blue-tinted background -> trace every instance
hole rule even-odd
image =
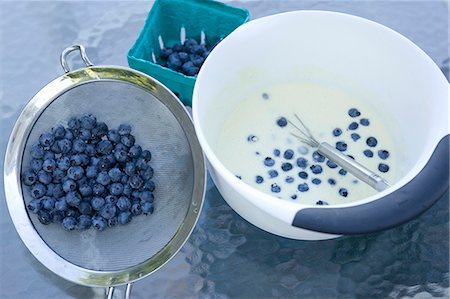
[[[400,227],[385,232],[318,242],[306,242],[289,240],[266,233],[248,223],[231,210],[210,181],[203,211],[196,229],[180,253],[168,264],[155,274],[135,284],[132,298],[270,298],[274,297],[293,298],[427,298],[434,297],[447,298],[449,294],[449,199],[448,193],[433,207],[421,216]],[[137,36],[152,2],[115,1],[111,2],[49,2],[0,2],[0,127],[1,167],[9,134],[20,111],[30,98],[46,83],[63,73],[59,63],[59,55],[62,49],[74,43],[85,44],[90,59],[96,64],[110,64],[127,66],[126,53]],[[300,9],[320,9],[344,12],[368,18],[390,27],[406,36],[422,48],[442,69],[448,77],[448,5],[445,1],[236,1],[231,4],[249,9],[253,18],[285,11]],[[63,280],[43,267],[28,251],[16,233],[7,211],[3,188],[0,194],[0,267],[0,298],[102,298],[103,290],[79,286]],[[122,290],[115,292],[118,299]]]

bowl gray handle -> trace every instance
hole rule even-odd
[[[347,235],[369,233],[387,229],[404,223],[422,213],[430,207],[445,193],[449,186],[449,135],[446,135],[438,144],[429,160],[423,169],[409,182],[394,192],[372,202],[356,206],[341,208],[326,207],[322,208],[306,208],[297,212],[292,223],[293,226],[310,230],[326,233]]]

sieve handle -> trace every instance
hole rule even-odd
[[[129,282],[126,286],[125,293],[125,299],[130,299],[131,291],[132,284],[130,283]],[[114,293],[115,287],[112,286],[107,289],[107,299],[113,299],[114,295]]]
[[[86,54],[85,47],[79,44],[77,44],[66,48],[63,50],[60,56],[60,62],[62,67],[65,72],[66,73],[70,72],[70,69],[66,59],[67,55],[72,52],[78,50],[80,53],[81,59],[83,60],[87,67],[93,66],[92,62],[89,59]]]

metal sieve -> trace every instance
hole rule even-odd
[[[66,73],[52,81],[36,94],[22,111],[11,134],[7,148],[4,167],[4,185],[9,212],[19,235],[32,254],[47,268],[63,278],[82,285],[100,287],[109,287],[108,297],[113,297],[114,286],[128,284],[126,295],[129,296],[131,283],[148,275],[160,268],[178,252],[193,230],[201,209],[205,192],[206,172],[203,154],[197,139],[190,116],[175,95],[159,82],[144,74],[131,69],[113,66],[93,66],[81,45],[75,45],[64,50],[61,55],[61,63]],[[152,166],[154,170],[155,193],[155,211],[152,215],[135,217],[129,224],[102,231],[91,229],[84,231],[67,231],[57,224],[42,225],[34,214],[28,213],[26,204],[30,199],[29,191],[22,185],[20,175],[30,160],[29,148],[37,143],[40,134],[59,124],[64,125],[71,116],[77,116],[90,112],[110,127],[117,127],[121,123],[131,123],[137,143],[152,152]],[[70,72],[66,58],[68,53],[78,50],[87,67]]]

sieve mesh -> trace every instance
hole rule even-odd
[[[134,217],[130,223],[124,226],[119,226],[99,232],[93,229],[85,231],[65,231],[60,224],[43,225],[39,222],[36,215],[29,213],[29,217],[40,236],[53,251],[69,262],[84,268],[99,271],[115,271],[134,266],[152,257],[166,245],[183,223],[192,199],[194,166],[189,142],[182,128],[172,112],[151,93],[134,85],[118,81],[95,81],[79,85],[58,96],[42,113],[34,125],[29,135],[25,146],[22,167],[28,167],[30,159],[29,148],[38,141],[39,135],[59,124],[65,125],[70,116],[78,116],[85,113],[92,113],[111,128],[117,128],[121,122],[132,124],[132,132],[143,149],[149,149],[152,153],[151,166],[155,169],[154,181],[156,185],[154,206],[156,211],[151,215]],[[25,202],[31,200],[27,187],[23,185],[22,192]]]

